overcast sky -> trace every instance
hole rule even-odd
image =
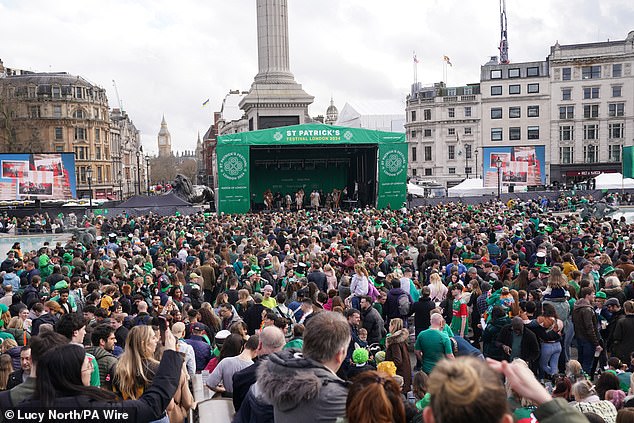
[[[5,66],[42,72],[63,71],[80,76],[107,89],[110,107],[118,107],[112,81],[116,81],[123,106],[140,130],[145,149],[154,152],[162,115],[166,118],[175,150],[194,149],[198,132],[203,134],[212,122],[213,112],[219,110],[224,96],[230,89],[248,90],[257,71],[256,0],[103,0],[0,0],[0,57]],[[448,85],[479,82],[479,68],[492,55],[498,55],[499,29],[499,0],[336,0],[289,0],[290,64],[296,79],[315,100],[309,110],[312,117],[324,113],[332,95],[339,110],[348,102],[352,105],[385,100],[393,105],[386,113],[404,112],[404,100],[413,81],[413,50],[419,56],[418,80],[426,85],[442,80],[442,57],[447,54],[454,66],[448,69]],[[554,42],[569,44],[622,39],[634,28],[634,6],[631,0],[577,0],[571,1],[535,0],[507,0],[510,58],[512,62],[544,60]],[[208,99],[210,104],[203,108],[202,103]]]

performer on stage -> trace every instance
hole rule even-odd
[[[341,190],[334,188],[332,194],[333,208],[336,209],[340,209],[340,203],[342,192]]]
[[[305,194],[302,188],[301,188],[296,192],[295,197],[295,198],[297,210],[301,210],[303,206],[304,196]]]
[[[267,210],[271,210],[273,207],[273,195],[270,189],[267,189],[264,193],[264,199],[265,209]]]
[[[315,210],[317,210],[319,208],[320,202],[320,195],[317,189],[314,189],[311,194],[310,197],[311,203],[311,207]]]

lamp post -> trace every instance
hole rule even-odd
[[[465,169],[466,177],[468,180],[470,176],[469,176],[471,172],[469,168],[469,160],[470,150],[471,146],[469,144],[465,144]]]
[[[150,172],[149,174],[150,168],[150,156],[148,155],[145,156],[146,165],[146,169],[147,189],[147,194],[149,197],[150,193]]]
[[[87,179],[89,188],[89,209],[92,214],[92,201],[93,197],[92,186],[92,168],[89,166],[86,170]]]
[[[498,195],[497,197],[498,201],[500,200],[501,196],[501,167],[502,161],[500,157],[498,156],[496,159],[497,170],[498,186]]]
[[[475,154],[475,171],[476,169],[475,176],[477,180],[478,178],[478,157],[479,151],[477,147],[474,152]]]
[[[119,193],[120,191],[120,200],[123,200],[123,188],[122,173],[120,169],[118,172],[119,189],[120,188]]]
[[[140,165],[140,160],[142,148],[142,146],[139,151],[138,149],[136,153],[137,165],[137,177],[135,194],[140,196],[141,191],[140,172],[141,172]]]

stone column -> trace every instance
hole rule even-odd
[[[258,47],[258,58],[259,72],[255,77],[255,82],[278,83],[283,83],[294,82],[294,78],[290,70],[289,62],[288,29],[287,0],[257,0],[257,25]]]

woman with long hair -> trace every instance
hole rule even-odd
[[[126,339],[125,350],[119,358],[115,370],[113,384],[114,389],[124,400],[131,399],[138,399],[151,384],[158,368],[159,363],[154,357],[155,351],[159,341],[158,337],[152,327],[147,325],[139,325],[134,327],[130,330]]]
[[[200,322],[206,325],[208,328],[214,332],[209,334],[211,340],[215,335],[221,328],[221,320],[213,309],[204,307],[199,308]]]
[[[517,277],[512,281],[511,285],[511,289],[520,290],[526,290],[528,286],[529,283],[528,278],[529,274],[528,270],[523,269],[525,270],[521,270]]]
[[[408,351],[409,331],[403,328],[403,322],[400,318],[395,318],[390,321],[390,336],[386,338],[386,361],[393,361],[397,369],[396,373],[403,378],[403,392],[409,392],[411,385],[411,380],[412,368]]]
[[[368,295],[369,289],[369,274],[364,265],[359,263],[354,266],[355,273],[352,277],[350,287],[351,297],[351,301],[352,305],[355,309],[360,310],[360,298],[363,296]]]
[[[96,364],[93,359],[87,356],[83,347],[75,344],[67,344],[56,346],[42,356],[38,362],[35,393],[32,398],[20,403],[20,410],[42,409],[55,407],[64,408],[93,410],[106,408],[131,413],[135,421],[142,422],[157,421],[166,421],[167,417],[165,411],[176,393],[183,365],[183,358],[175,351],[176,341],[168,330],[165,342],[165,352],[155,376],[153,386],[149,387],[138,400],[120,401],[114,393],[90,385],[90,376],[93,368]]]
[[[14,370],[11,356],[7,354],[0,354],[0,391],[3,391],[7,389],[8,380],[10,375]]]
[[[541,343],[541,352],[539,361],[540,375],[549,378],[551,378],[558,373],[558,365],[559,357],[562,351],[561,341],[563,330],[563,323],[558,316],[554,306],[549,303],[542,304],[542,315],[538,316],[537,319],[530,323],[528,326],[535,334]]]
[[[440,276],[438,273],[432,273],[430,276],[430,282],[429,286],[430,292],[430,297],[435,303],[442,302],[446,297],[448,292],[448,288],[444,285]]]
[[[227,337],[222,345],[220,352],[218,357],[213,357],[207,364],[204,370],[206,370],[211,373],[224,358],[230,357],[234,357],[240,354],[242,351],[245,341],[243,337],[237,334],[233,333]]]
[[[402,399],[400,388],[396,381],[392,378],[383,373],[375,371],[365,371],[355,377],[352,384],[349,389],[348,396],[346,402],[346,416],[348,422],[400,423],[406,422],[405,408]]]
[[[236,310],[239,316],[244,319],[246,312],[250,308],[254,305],[254,301],[247,289],[240,289],[238,292],[238,299],[235,305]]]
[[[323,269],[326,276],[328,287],[328,291],[332,290],[336,290],[338,286],[338,283],[336,273],[332,266],[329,264],[325,264]]]

